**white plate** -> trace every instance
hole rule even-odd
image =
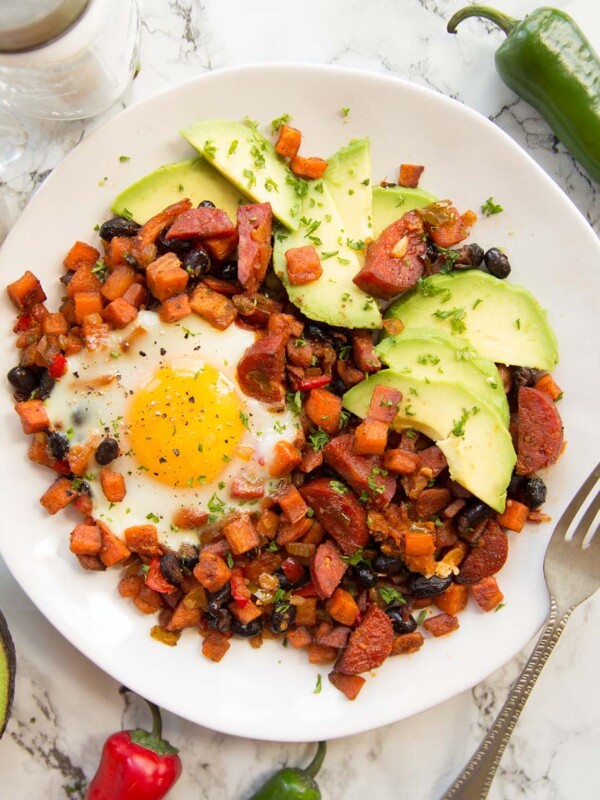
[[[560,345],[561,362],[555,374],[566,395],[560,405],[568,442],[566,454],[548,474],[549,498],[545,510],[556,519],[597,458],[600,447],[597,392],[600,381],[598,342],[600,246],[592,230],[564,194],[512,140],[482,116],[437,93],[394,78],[324,67],[266,65],[207,74],[156,96],[120,114],[79,145],[50,176],[23,213],[0,252],[0,273],[5,284],[29,268],[43,280],[52,307],[60,295],[59,272],[63,256],[75,239],[95,242],[94,225],[106,218],[114,195],[156,166],[192,154],[177,130],[203,118],[242,118],[245,114],[265,124],[283,112],[291,113],[304,135],[303,153],[327,156],[352,137],[371,136],[374,180],[395,176],[400,161],[427,165],[421,184],[441,197],[451,196],[460,209],[477,209],[491,195],[506,208],[502,214],[477,223],[473,238],[484,246],[503,245],[513,265],[511,280],[529,286],[548,311]],[[26,443],[6,389],[2,390],[0,411],[3,440],[0,479],[4,501],[0,524],[0,550],[14,576],[51,623],[92,661],[126,685],[173,712],[209,728],[257,739],[314,740],[358,733],[417,713],[475,685],[513,656],[541,625],[548,605],[542,570],[543,554],[553,526],[530,526],[520,535],[510,534],[510,559],[498,577],[507,605],[500,613],[486,614],[471,606],[460,616],[461,630],[438,641],[428,636],[425,648],[415,656],[390,658],[351,704],[327,680],[328,667],[308,665],[305,654],[268,641],[258,652],[238,640],[218,666],[202,658],[200,637],[187,631],[173,650],[148,637],[153,618],[144,617],[116,594],[117,571],[95,574],[82,571],[68,549],[68,534],[76,519],[67,512],[49,518],[36,501],[49,484],[49,472],[26,461]],[[1,361],[3,373],[16,362],[11,327],[14,312],[3,295]],[[321,694],[313,693],[318,672],[324,677]],[[347,125],[339,111],[350,106]],[[125,165],[118,161],[122,154],[132,157]]]

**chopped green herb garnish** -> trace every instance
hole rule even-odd
[[[317,676],[317,679],[315,688],[313,691],[314,694],[318,694],[321,693],[322,687],[322,678],[320,672]]]
[[[234,155],[236,151],[239,143],[237,139],[234,139],[231,143],[229,148],[228,151],[228,156]]]
[[[323,430],[320,427],[313,431],[309,434],[308,439],[314,451],[317,452],[319,451],[329,443],[330,439],[329,435]]]
[[[119,160],[121,163],[125,163],[129,161],[130,159],[130,157],[125,155],[121,155],[120,157],[119,155]]]
[[[379,588],[379,592],[380,596],[384,602],[388,605],[394,602],[398,602],[403,605],[407,603],[406,602],[402,594],[395,588],[391,586],[384,586]]]
[[[365,249],[365,242],[359,239],[355,240],[347,238],[345,243],[352,249],[360,251]]]
[[[226,561],[228,565],[229,569],[232,569],[234,565],[233,555],[232,555],[231,551],[228,551],[226,555]]]
[[[342,107],[341,110],[341,114],[345,122],[347,120],[350,112],[350,107]]]
[[[256,184],[256,177],[253,171],[248,169],[243,169],[243,176],[248,179],[248,183],[247,187],[250,191]]]
[[[451,319],[450,320],[451,329],[454,334],[460,334],[466,332],[466,326],[464,322],[465,310],[464,308],[453,307],[455,308],[443,310],[441,309],[436,310],[433,314],[436,318],[443,320]]]
[[[481,210],[484,215],[488,217],[494,215],[501,213],[504,209],[501,205],[495,202],[491,196],[481,206]]]
[[[500,610],[506,606],[506,603],[501,603],[493,610],[496,612],[500,611]]]
[[[325,251],[320,254],[320,257],[321,261],[326,260],[334,256],[338,255],[339,251],[340,250],[335,250],[337,251],[329,251],[325,252]]]
[[[160,522],[160,517],[152,512],[149,512],[146,516],[145,518],[157,524],[158,523]]]
[[[225,509],[225,502],[218,497],[214,492],[207,505],[210,512],[216,514],[220,514],[224,513]]]
[[[243,426],[248,430],[250,430],[249,423],[248,415],[240,410],[239,414],[239,418],[242,423]]]
[[[360,548],[350,556],[341,555],[340,557],[342,561],[352,566],[356,566],[361,562],[365,561],[363,550],[364,549]]]
[[[475,405],[471,410],[463,408],[461,418],[453,421],[453,427],[451,431],[452,434],[457,437],[464,437],[465,433],[465,426],[468,419],[478,413],[480,409]]]
[[[285,113],[280,116],[276,118],[271,121],[271,131],[273,135],[278,132],[282,125],[287,124],[292,120],[292,115]]]
[[[342,495],[347,494],[349,490],[347,486],[339,481],[334,480],[330,480],[329,483],[330,487],[338,494]]]
[[[294,392],[288,392],[286,395],[286,401],[288,406],[295,414],[299,415],[302,411],[302,395],[300,391]]]
[[[277,192],[279,191],[278,188],[278,184],[270,177],[265,180],[265,186],[266,190],[270,192],[273,190]]]
[[[427,611],[423,608],[416,619],[416,623],[417,625],[421,625],[425,620],[427,616]]]
[[[217,152],[217,148],[215,145],[213,140],[207,139],[204,145],[203,151],[204,155],[211,159],[215,157]]]

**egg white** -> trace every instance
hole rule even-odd
[[[93,504],[92,516],[106,523],[114,534],[122,538],[125,528],[150,522],[156,525],[161,541],[176,549],[182,542],[197,540],[197,531],[178,531],[172,524],[173,514],[181,507],[194,507],[214,514],[213,519],[240,508],[251,510],[260,501],[243,501],[231,497],[230,486],[233,478],[244,472],[264,481],[266,495],[275,493],[278,482],[269,476],[269,467],[277,441],[294,441],[299,426],[297,419],[289,410],[278,411],[244,395],[237,382],[236,367],[245,350],[255,341],[255,333],[233,325],[221,332],[194,314],[176,323],[163,323],[153,311],[142,311],[134,322],[122,330],[111,332],[107,347],[93,351],[84,350],[68,359],[68,371],[55,385],[46,403],[52,427],[67,434],[72,445],[83,444],[93,435],[114,436],[119,442],[121,454],[109,467],[125,475],[126,495],[121,503],[108,503],[102,491],[99,478],[101,467],[91,457],[86,478],[90,486]],[[138,388],[145,386],[160,367],[189,363],[195,369],[205,364],[214,367],[237,392],[246,428],[238,445],[252,449],[249,460],[234,454],[231,461],[224,464],[218,479],[189,487],[172,487],[153,478],[134,458],[127,441],[126,406]],[[197,395],[197,404],[202,404],[201,389]]]

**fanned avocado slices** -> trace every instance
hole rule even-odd
[[[14,695],[16,668],[16,655],[13,641],[3,614],[0,611],[0,738],[2,737],[9,719]]]

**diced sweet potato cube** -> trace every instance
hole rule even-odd
[[[77,555],[99,555],[101,548],[101,532],[97,525],[78,524],[72,531],[70,537],[70,551]]]
[[[311,448],[307,448],[303,453],[301,462],[299,466],[300,471],[307,474],[321,466],[323,463],[323,456],[322,451],[315,451]]]
[[[7,286],[8,295],[15,306],[19,311],[29,311],[36,303],[43,303],[46,299],[46,295],[39,281],[31,271],[27,270],[22,277]]]
[[[282,123],[279,132],[278,139],[275,145],[275,151],[282,156],[291,159],[295,158],[300,148],[302,135],[300,131],[293,127]]]
[[[107,321],[116,329],[122,329],[131,323],[137,316],[138,310],[123,298],[119,297],[107,305],[103,312],[103,318]]]
[[[273,477],[281,477],[289,473],[299,465],[302,459],[301,453],[295,446],[288,442],[284,441],[280,441],[275,444],[272,460],[269,469],[269,474]]]
[[[555,401],[561,398],[563,393],[560,387],[556,383],[550,374],[544,374],[537,382],[534,387],[534,388],[544,392],[549,395],[551,399]]]
[[[38,399],[34,399],[16,403],[15,409],[20,418],[22,426],[23,432],[27,434],[42,432],[49,428],[50,423],[45,406],[42,400]]]
[[[169,298],[163,302],[159,309],[159,317],[164,322],[175,322],[185,317],[191,313],[191,308],[189,299],[187,294],[183,293]]]
[[[110,241],[104,243],[105,252],[104,257],[104,263],[111,268],[120,265],[126,265],[127,262],[125,257],[131,253],[134,243],[133,237],[113,237]]]
[[[392,648],[392,655],[407,654],[413,653],[419,650],[424,643],[424,637],[420,632],[416,631],[414,632],[395,636]]]
[[[202,551],[200,554],[199,561],[193,571],[194,576],[204,588],[211,592],[219,591],[229,580],[231,576],[231,571],[225,561],[218,555],[210,552]]]
[[[56,461],[48,451],[47,446],[47,437],[45,433],[41,432],[33,435],[28,452],[28,458],[35,463],[51,468]]]
[[[296,155],[290,162],[290,168],[294,174],[306,180],[319,179],[323,174],[327,168],[327,161],[317,157],[311,157],[307,158]]]
[[[487,612],[494,610],[503,601],[504,596],[500,589],[494,576],[489,576],[472,585],[470,589],[475,600],[482,609]]]
[[[174,253],[167,253],[154,261],[146,268],[146,278],[148,287],[153,295],[162,302],[173,296],[183,292],[189,280],[189,274],[180,266],[181,262]]]
[[[350,593],[345,590],[338,587],[326,603],[327,610],[333,619],[345,626],[352,626],[356,620],[358,613],[358,607],[354,599]]]
[[[102,285],[100,278],[93,272],[93,265],[83,264],[77,268],[66,288],[66,294],[70,297],[75,297],[76,294],[83,292],[100,292]]]
[[[195,288],[190,298],[190,304],[191,310],[199,316],[205,319],[214,327],[220,330],[225,330],[235,319],[237,315],[237,310],[231,300],[223,295],[214,291],[204,284],[198,284]]]
[[[105,345],[111,330],[108,324],[103,322],[102,317],[98,314],[90,314],[84,320],[82,327],[82,331],[87,349],[93,351]]]
[[[345,675],[336,671],[332,671],[328,676],[331,683],[351,701],[355,700],[367,680],[359,675]]]
[[[202,245],[209,254],[212,260],[223,261],[231,256],[234,252],[238,244],[238,234],[235,232],[229,236],[223,237],[215,237],[204,239]]]
[[[316,624],[316,614],[317,598],[304,598],[304,602],[300,605],[296,606],[296,624],[299,626],[305,626],[309,628]]]
[[[436,562],[433,554],[429,555],[425,555],[413,556],[405,555],[405,561],[406,565],[410,571],[417,572],[427,577],[431,577],[435,572]]]
[[[265,509],[260,513],[256,527],[259,535],[271,540],[275,538],[279,525],[279,517],[276,513],[269,509]]]
[[[246,625],[255,619],[262,615],[262,611],[252,600],[248,600],[242,608],[236,601],[229,604],[229,608],[234,617],[243,625]]]
[[[120,580],[118,586],[118,590],[121,597],[128,598],[134,598],[138,596],[144,584],[144,578],[140,575],[135,575],[131,576],[128,576]]]
[[[208,518],[208,514],[202,510],[189,507],[182,507],[173,514],[173,524],[177,527],[181,529],[187,530],[201,527],[206,524]]]
[[[433,636],[438,637],[448,634],[459,628],[459,621],[455,616],[444,613],[426,619],[423,625]]]
[[[360,455],[383,455],[386,447],[389,428],[388,423],[367,418],[356,428],[354,437],[353,448],[354,453]]]
[[[147,295],[145,287],[140,283],[133,283],[125,292],[123,295],[123,299],[136,308],[140,308],[145,303]]]
[[[399,474],[406,475],[413,473],[417,469],[419,462],[419,456],[404,449],[398,448],[385,451],[383,459],[383,465],[385,469]]]
[[[86,243],[80,241],[76,241],[67,254],[63,262],[64,267],[70,271],[74,270],[82,264],[86,264],[90,266],[94,266],[100,257],[100,252],[94,247]]]
[[[127,559],[132,554],[123,541],[119,538],[101,521],[97,521],[97,524],[100,529],[102,542],[101,546],[100,557],[105,566],[110,567]]]
[[[71,481],[65,477],[60,477],[47,489],[40,499],[40,503],[52,516],[77,498],[78,492],[72,488]]]
[[[106,571],[106,566],[102,562],[98,556],[76,555],[81,567],[86,570],[95,571]]]
[[[136,275],[134,270],[127,266],[119,265],[114,268],[108,275],[101,289],[101,293],[109,302],[123,296],[127,290],[136,282]]]
[[[317,664],[325,664],[334,662],[338,655],[338,650],[332,647],[311,642],[311,643],[307,645],[307,650],[310,663]]]
[[[507,499],[505,509],[503,513],[497,516],[497,522],[503,527],[516,532],[521,532],[527,520],[530,511],[529,507],[517,501],[511,499]]]
[[[296,523],[305,518],[308,507],[298,490],[292,483],[283,492],[278,493],[277,500],[287,520],[292,524]]]
[[[68,452],[67,459],[69,466],[74,475],[79,477],[83,477],[87,471],[88,464],[93,453],[97,447],[99,436],[93,435],[82,445],[73,445]]]
[[[167,631],[179,631],[185,628],[197,626],[200,621],[202,614],[200,608],[190,608],[186,606],[182,599],[175,609],[167,625]]]
[[[110,502],[121,502],[124,498],[126,494],[126,489],[124,476],[120,473],[105,467],[100,471],[100,477],[101,487],[106,498]]]
[[[292,286],[309,284],[321,277],[323,270],[319,256],[315,248],[311,245],[307,245],[302,247],[290,248],[285,253],[286,264],[288,280]]]
[[[399,173],[398,184],[403,187],[412,188],[418,187],[420,177],[424,170],[424,166],[409,164],[401,164]]]
[[[402,398],[402,393],[390,387],[377,385],[374,390],[371,399],[367,416],[369,418],[391,424],[397,414],[398,408]]]
[[[139,593],[134,599],[134,604],[138,610],[147,615],[154,614],[162,607],[162,596],[144,584]]]
[[[450,615],[455,615],[464,609],[468,603],[469,589],[467,586],[455,583],[453,583],[443,592],[434,598],[435,605],[442,611]]]
[[[312,638],[306,627],[300,626],[288,631],[286,635],[287,640],[293,648],[298,649],[306,646],[312,642]]]
[[[203,655],[214,662],[220,662],[230,647],[230,644],[227,638],[219,631],[212,631],[203,639],[202,649]]]
[[[232,482],[230,491],[232,497],[243,499],[261,499],[264,495],[264,481],[252,476],[246,476],[242,474],[235,477]]]
[[[68,329],[68,324],[65,316],[61,313],[49,313],[42,321],[42,332],[46,335],[66,336]]]
[[[366,373],[371,373],[380,370],[382,365],[376,353],[372,332],[369,330],[353,330],[351,334],[354,360],[358,369]]]
[[[75,320],[78,324],[82,324],[87,316],[91,314],[98,314],[102,313],[103,307],[102,297],[100,292],[90,291],[76,293],[73,299],[74,303]]]
[[[320,428],[330,435],[336,434],[339,430],[342,408],[342,399],[326,389],[323,388],[311,389],[304,405],[304,411],[312,423]]]
[[[162,555],[164,551],[164,547],[159,542],[157,529],[155,525],[151,524],[144,524],[129,527],[124,530],[125,543],[131,551],[140,555],[151,558]]]
[[[260,545],[260,540],[257,532],[250,518],[249,514],[240,514],[223,527],[223,532],[229,543],[232,551],[234,555],[240,555]]]
[[[405,554],[408,556],[424,556],[434,554],[436,549],[435,544],[435,537],[433,533],[416,531],[406,531],[404,536]]]
[[[304,537],[305,534],[309,531],[312,526],[312,520],[306,516],[294,523],[284,521],[280,523],[276,541],[278,545],[283,546],[296,542]]]

